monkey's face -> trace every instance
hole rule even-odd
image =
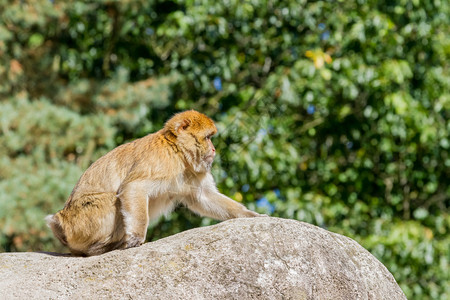
[[[186,140],[190,146],[190,152],[194,152],[192,164],[197,165],[193,167],[198,171],[209,171],[211,167],[216,154],[215,148],[211,140],[212,136],[217,132],[216,128],[213,123],[208,122],[208,123],[193,124],[186,130],[185,135]]]
[[[176,115],[166,123],[166,127],[176,135],[177,139],[177,144],[181,150],[182,149],[187,161],[193,168],[197,172],[205,172],[210,170],[213,161],[216,153],[211,138],[217,131],[217,129],[213,121],[205,115],[195,111],[187,111]]]
[[[211,140],[211,135],[207,135],[205,139],[206,139],[207,145],[206,154],[204,158],[205,162],[207,162],[211,168],[211,166],[213,161],[216,153],[215,152],[215,148]]]

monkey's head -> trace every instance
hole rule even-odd
[[[209,171],[215,156],[215,149],[211,141],[211,137],[218,131],[213,121],[205,115],[193,110],[183,112],[178,113],[166,122],[164,129],[174,137],[173,140],[184,155],[188,164],[192,167],[195,172],[205,172]]]

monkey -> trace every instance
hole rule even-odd
[[[95,161],[81,176],[62,209],[55,214],[46,216],[46,221],[56,238],[76,256],[89,256],[102,254],[114,250],[140,246],[144,243],[149,222],[164,214],[169,214],[177,205],[182,204],[197,214],[219,220],[224,220],[234,218],[262,216],[219,192],[210,171],[216,152],[211,137],[218,132],[213,120],[198,111],[190,110],[176,114],[166,122],[161,130],[117,147]]]

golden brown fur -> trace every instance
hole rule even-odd
[[[58,239],[76,255],[97,255],[111,250],[139,246],[144,242],[149,221],[171,211],[178,203],[182,203],[198,214],[221,220],[239,217],[260,216],[217,191],[212,177],[209,171],[216,151],[209,138],[218,131],[212,120],[197,111],[187,111],[178,114],[171,118],[160,131],[115,148],[92,164],[82,175],[62,210],[46,218],[48,224]]]

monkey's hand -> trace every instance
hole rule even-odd
[[[256,212],[246,209],[246,213],[245,217],[268,217],[268,215],[266,214],[260,214]]]

